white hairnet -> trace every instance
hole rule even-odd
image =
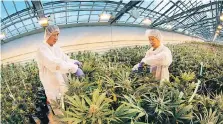
[[[60,34],[60,30],[58,26],[56,25],[50,25],[46,27],[45,30],[44,41],[46,42],[50,36],[51,36],[53,32],[59,32]]]
[[[162,36],[160,31],[155,29],[147,29],[145,33],[145,35],[146,37],[153,36],[157,38],[161,43],[162,39]]]

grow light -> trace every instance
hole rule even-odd
[[[5,37],[5,33],[1,33],[0,36],[0,40],[4,39]]]
[[[39,21],[38,21],[41,26],[44,27],[48,26],[48,18],[40,18]]]
[[[149,26],[152,22],[149,18],[145,18],[142,23],[145,25]]]
[[[222,25],[219,25],[217,28],[221,30],[222,29]]]
[[[111,18],[111,14],[103,13],[99,15],[100,20],[103,21],[107,21]]]

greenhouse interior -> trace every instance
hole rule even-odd
[[[1,124],[223,124],[223,35],[222,31],[223,25],[223,0],[218,0],[105,0],[97,0],[93,1],[83,0],[76,1],[70,0],[1,0],[1,73]]]

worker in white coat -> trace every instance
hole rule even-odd
[[[156,30],[151,30],[147,29],[145,34],[149,41],[152,47],[147,51],[145,56],[141,61],[141,62],[135,65],[132,70],[136,70],[144,64],[150,65],[150,72],[154,75],[156,79],[161,81],[161,82],[165,80],[169,81],[169,71],[168,69],[170,65],[172,62],[172,55],[170,49],[165,46],[161,43],[162,39],[162,35],[161,35],[160,31]]]
[[[84,76],[84,75],[83,71],[79,68],[81,66],[81,62],[74,60],[70,59],[55,43],[57,42],[60,31],[58,27],[59,26],[53,25],[46,27],[45,32],[44,41],[40,46],[37,51],[37,53],[36,58],[39,70],[39,76],[42,83],[44,87],[48,102],[49,101],[50,103],[50,101],[58,99],[68,90],[67,85],[66,73],[75,73],[77,77],[78,76]]]

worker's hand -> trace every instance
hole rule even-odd
[[[82,65],[82,63],[77,60],[75,60],[74,64],[78,65],[78,67],[81,67]]]
[[[138,70],[139,63],[135,65],[132,69],[132,71],[134,71]]]
[[[77,77],[81,77],[85,75],[84,74],[83,71],[79,68],[78,67],[76,74]]]

